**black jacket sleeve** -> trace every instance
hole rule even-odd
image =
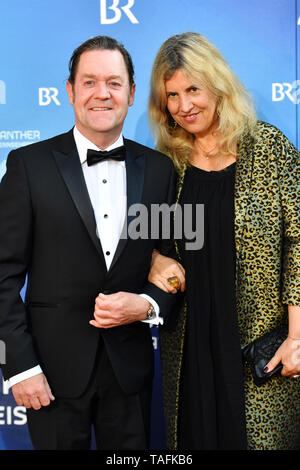
[[[21,290],[24,284],[29,267],[32,239],[32,228],[33,218],[29,187],[23,162],[18,151],[14,151],[9,154],[7,161],[7,171],[0,184],[0,339],[5,345],[6,356],[4,360],[5,364],[1,365],[4,378],[7,379],[38,364],[28,324],[25,306],[20,295]]]
[[[167,293],[153,284],[148,282],[144,287],[142,292],[150,296],[156,301],[160,308],[160,317],[167,318],[174,308],[180,301],[181,295],[179,291],[177,294]],[[156,247],[158,251],[165,256],[176,259],[176,253],[174,241],[174,218],[172,212],[170,214],[170,222],[171,226],[170,231],[170,236],[167,238],[163,238],[163,231]],[[166,202],[170,208],[175,208],[177,180],[177,175],[173,166],[170,171],[170,175],[167,187]]]

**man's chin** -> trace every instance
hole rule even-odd
[[[92,123],[90,127],[91,131],[99,133],[106,133],[111,132],[113,131],[115,127],[112,122],[103,121],[102,122]]]

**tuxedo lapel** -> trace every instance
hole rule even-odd
[[[125,248],[128,241],[128,229],[130,222],[134,219],[134,215],[129,215],[130,213],[129,208],[134,205],[141,202],[144,182],[146,159],[145,151],[143,147],[130,140],[124,139],[124,143],[126,150],[126,158],[125,162],[126,166],[126,177],[127,199],[127,211],[121,237],[117,246],[115,254],[110,267],[111,270],[119,258]]]
[[[84,177],[80,161],[72,131],[70,131],[72,135],[66,133],[66,140],[62,142],[63,144],[61,149],[57,150],[52,150],[55,159],[59,170],[82,220],[88,232],[91,239],[104,263],[105,265],[105,261],[100,241],[97,235],[96,223],[93,208],[89,196]]]

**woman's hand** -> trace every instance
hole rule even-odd
[[[177,289],[169,284],[167,279],[173,276],[177,276],[179,280],[181,293],[185,290],[185,271],[181,264],[171,258],[164,256],[157,252],[154,252],[152,256],[151,268],[148,276],[148,280],[155,285],[166,292],[173,293],[177,293]]]
[[[281,345],[278,349],[273,357],[269,362],[264,369],[264,372],[268,373],[272,371],[280,362],[284,365],[281,371],[281,375],[291,377],[295,376],[300,375],[300,339],[292,339],[291,337],[287,337],[287,338]]]

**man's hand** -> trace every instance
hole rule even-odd
[[[44,374],[41,373],[34,376],[24,380],[12,386],[12,392],[16,401],[17,405],[23,405],[27,408],[32,408],[36,410],[40,409],[43,406],[47,406],[55,399],[52,393],[48,383]]]
[[[118,293],[106,295],[100,293],[95,302],[94,319],[89,322],[92,325],[98,328],[110,328],[131,323],[137,321],[145,320],[147,312],[151,304],[147,300],[136,294],[124,292],[118,292]]]

